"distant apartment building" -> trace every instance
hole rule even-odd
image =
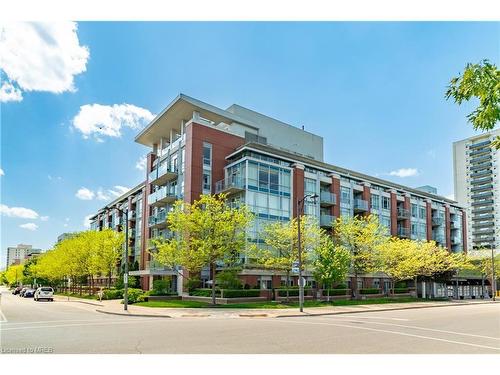
[[[414,189],[323,162],[323,138],[319,136],[240,106],[234,104],[225,110],[181,94],[150,123],[136,138],[137,142],[149,148],[145,181],[98,212],[91,220],[91,228],[98,230],[106,227],[115,228],[121,223],[119,207],[129,207],[128,227],[134,232],[130,260],[140,266],[130,274],[141,277],[142,288],[149,289],[154,279],[169,274],[178,292],[183,291],[182,278],[175,272],[153,262],[150,253],[150,239],[160,237],[169,238],[175,234],[169,230],[166,220],[174,202],[179,199],[192,203],[202,194],[226,193],[230,202],[235,205],[246,204],[256,216],[247,233],[248,243],[262,244],[261,229],[272,221],[288,221],[297,215],[296,202],[307,194],[318,194],[318,201],[305,203],[305,214],[315,216],[321,227],[329,228],[336,217],[375,214],[393,237],[436,241],[454,252],[466,251],[466,216],[461,206],[453,201],[429,191],[429,187]],[[283,273],[248,267],[247,259],[242,254],[241,261],[243,268],[239,276],[246,284],[269,288],[283,285],[286,279]],[[373,275],[360,281],[360,285],[386,287],[388,281]],[[209,272],[204,270],[201,276],[203,281],[209,281]],[[306,272],[308,283],[314,282],[311,274]]]
[[[500,135],[499,129],[453,143],[455,199],[466,208],[467,216],[467,240],[472,248],[489,248],[500,249],[500,150],[496,150],[491,144],[495,137]]]
[[[15,247],[7,247],[7,255],[6,264],[7,266],[21,264],[25,261],[29,259],[30,257],[35,256],[41,254],[42,250],[33,248],[32,245],[20,244]]]
[[[60,234],[57,238],[57,243],[59,243],[67,239],[72,237],[75,233],[69,232],[68,232]]]

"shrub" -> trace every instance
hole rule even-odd
[[[223,291],[223,297],[226,298],[230,298],[251,297],[259,297],[260,295],[260,290],[252,289],[242,289],[232,290],[228,289]]]
[[[238,277],[238,272],[235,270],[226,270],[219,272],[216,276],[216,282],[218,286],[222,289],[241,289],[242,287],[242,283],[240,279]]]
[[[193,289],[190,293],[191,296],[210,297],[212,296],[212,290],[207,288],[200,288],[196,289]],[[221,290],[217,289],[215,291],[216,296],[219,297],[220,297],[220,291]]]
[[[291,296],[299,296],[299,288],[297,287],[291,287],[290,286],[288,295]],[[287,289],[280,289],[282,288],[278,289],[277,288],[278,294],[281,297],[286,297],[287,295]],[[304,289],[304,293],[306,296],[307,291],[311,289],[307,287],[305,288]]]
[[[171,285],[170,280],[156,280],[154,281],[153,282],[153,289],[151,294],[149,295],[165,295],[169,294]]]
[[[123,298],[123,290],[121,289],[106,289],[103,291],[103,295],[102,299],[105,300],[119,299]]]
[[[405,281],[398,281],[400,282],[396,282],[394,287],[397,288],[407,288],[407,282]]]
[[[201,280],[197,278],[189,278],[187,282],[187,288],[189,292],[190,292],[195,289],[200,288],[201,284]]]
[[[340,289],[334,288],[336,289],[330,289],[328,294],[328,289],[324,289],[323,292],[323,296],[328,296],[328,295],[332,296],[341,295],[346,295],[349,293],[349,289]]]
[[[360,294],[379,294],[380,292],[380,290],[376,288],[363,288],[359,290]]]
[[[127,292],[128,299],[128,303],[132,304],[138,302],[140,302],[140,300],[144,301],[144,294],[143,290],[135,288],[129,288]]]
[[[348,289],[346,284],[339,284],[337,285],[332,289]]]

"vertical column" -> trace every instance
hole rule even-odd
[[[298,200],[304,198],[304,165],[296,163],[292,165],[293,171],[293,185],[292,183],[293,190],[292,195],[293,193],[293,217],[297,217],[298,213],[297,212],[297,204]]]
[[[142,211],[141,230],[142,234],[141,239],[141,254],[140,269],[143,270],[146,268],[146,264],[150,257],[148,252],[149,232],[149,226],[148,221],[150,214],[150,208],[148,200],[148,197],[151,191],[151,185],[149,179],[149,174],[153,168],[153,163],[156,157],[155,153],[150,153],[147,155],[146,170],[146,176],[145,185],[144,189],[142,193],[143,194],[142,205],[143,203]],[[146,277],[142,277],[142,286],[143,290],[149,290],[150,286],[149,277],[145,276]]]
[[[404,205],[404,209],[409,213],[409,217],[408,218],[404,220],[404,227],[405,227],[407,231],[409,236],[411,235],[411,207],[410,196],[409,194],[405,194]]]
[[[390,193],[390,209],[391,215],[390,213],[391,219],[391,235],[393,236],[397,236],[397,194],[395,190],[391,190]]]
[[[369,215],[371,210],[371,184],[367,182],[365,182],[363,188],[362,199],[366,201],[367,201],[368,207],[368,209],[365,215]]]
[[[427,240],[430,241],[432,240],[432,207],[431,200],[427,200],[426,203],[426,223],[427,231],[426,229],[427,235]]]
[[[332,183],[330,187],[330,192],[336,195],[336,204],[332,207],[332,211],[331,213],[335,218],[339,218],[340,216],[340,201],[341,197],[340,180],[340,176],[336,174],[332,174],[331,176],[332,180]]]
[[[451,234],[450,211],[450,207],[447,203],[445,206],[445,236],[446,246],[449,251],[451,251]]]
[[[466,212],[465,210],[461,210],[462,216],[462,236],[463,252],[466,253],[467,253],[467,223]]]

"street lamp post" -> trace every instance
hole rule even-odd
[[[317,194],[312,195],[308,194],[301,199],[297,199],[297,214],[298,236],[297,240],[298,244],[298,271],[299,277],[298,275],[299,281],[299,306],[300,312],[303,312],[304,298],[304,287],[302,279],[302,255],[301,232],[301,216],[303,212],[304,208],[304,204],[307,198],[311,198],[315,201],[318,196]]]
[[[494,249],[492,245],[491,249],[491,253],[492,269],[492,289],[493,301],[496,301],[496,281],[495,268]]]

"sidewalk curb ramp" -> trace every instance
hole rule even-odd
[[[145,317],[164,318],[172,318],[171,316],[167,315],[162,315],[144,314],[124,313],[114,312],[97,309],[95,311],[100,313],[112,315],[123,316],[141,317]]]
[[[369,310],[346,311],[342,311],[323,313],[314,313],[292,314],[288,315],[284,314],[273,316],[276,318],[299,317],[311,317],[318,316],[337,315],[346,314],[367,313],[374,312],[393,311],[402,310],[417,309],[421,309],[439,307],[445,307],[461,305],[475,305],[493,303],[499,303],[499,301],[494,302],[492,301],[484,301],[486,302],[464,303],[459,303],[459,302],[447,304],[437,304],[425,306],[414,306],[386,308]]]

